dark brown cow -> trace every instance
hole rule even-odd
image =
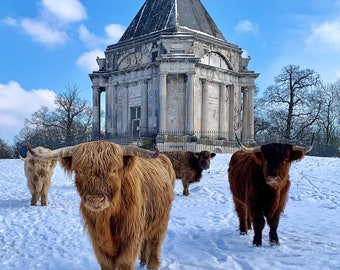
[[[97,141],[54,150],[49,154],[36,156],[40,158],[54,158],[59,157],[61,165],[67,173],[74,172],[76,188],[81,198],[80,210],[86,227],[90,237],[95,254],[102,270],[117,269],[123,269],[130,270],[134,269],[136,260],[139,255],[141,267],[146,265],[148,269],[158,269],[160,265],[160,255],[161,247],[167,228],[174,192],[175,174],[170,161],[166,156],[157,154],[153,156],[147,151],[136,148],[123,147],[109,142]],[[147,159],[142,157],[154,157],[159,155],[158,158]]]
[[[256,246],[262,246],[262,231],[265,227],[265,218],[270,228],[269,239],[271,245],[279,245],[279,240],[277,232],[280,216],[284,209],[287,200],[287,196],[290,185],[289,176],[289,170],[292,162],[303,159],[305,153],[310,151],[312,147],[306,148],[298,146],[293,146],[289,144],[273,143],[251,148],[247,148],[239,143],[243,149],[234,153],[231,158],[228,171],[229,184],[239,221],[239,229],[241,234],[247,234],[247,230],[253,226],[254,232],[253,244]]]
[[[195,182],[199,182],[202,177],[203,170],[209,169],[210,165],[210,160],[215,157],[216,153],[211,153],[208,151],[195,152],[187,151],[170,151],[162,153],[168,156],[171,161],[176,174],[176,178],[182,180],[183,190],[183,195],[188,196],[189,194],[189,185]]]

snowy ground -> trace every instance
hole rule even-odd
[[[309,269],[340,269],[340,159],[330,158],[307,157],[301,161],[293,164],[290,174],[292,183],[285,212],[282,216],[278,230],[281,245],[276,247],[268,246],[268,227],[264,232],[264,244],[260,249],[252,246],[252,231],[246,236],[240,236],[237,229],[238,223],[234,210],[227,179],[227,170],[230,154],[218,154],[212,162],[210,170],[206,171],[200,183],[191,185],[189,198],[182,196],[182,186],[180,181],[176,181],[175,196],[167,233],[163,246],[161,269],[183,270],[208,269]],[[64,270],[100,269],[93,252],[87,235],[84,231],[79,211],[79,198],[72,179],[65,174],[58,165],[54,172],[47,207],[32,207],[21,160],[0,160],[0,270],[15,269],[49,269]]]

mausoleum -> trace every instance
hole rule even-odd
[[[215,134],[216,138],[234,141],[234,133],[239,134],[243,141],[254,141],[254,98],[255,80],[259,74],[248,70],[249,57],[242,57],[243,51],[240,47],[227,41],[199,0],[146,0],[136,16],[132,21],[118,43],[107,46],[104,58],[97,58],[99,69],[89,75],[92,82],[93,94],[93,138],[99,138],[100,131],[101,96],[105,94],[105,134],[106,138],[129,134],[133,136],[146,136],[150,134],[165,134],[174,132],[186,135],[204,136],[204,134]]]

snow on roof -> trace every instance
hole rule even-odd
[[[225,41],[224,37],[212,19],[207,11],[199,0],[146,0],[145,2],[123,35],[119,42],[126,41],[158,32],[179,32],[178,28],[186,29],[198,33],[202,33]]]

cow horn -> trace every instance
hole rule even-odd
[[[74,146],[72,146],[61,148],[54,150],[50,150],[52,151],[41,154],[36,153],[31,147],[28,141],[26,144],[28,150],[34,158],[41,159],[48,159],[64,157],[71,157],[73,152]]]
[[[313,132],[312,139],[311,143],[309,147],[293,146],[292,147],[293,150],[295,151],[299,151],[305,154],[310,152],[313,148],[314,134]]]
[[[18,149],[16,149],[17,152],[20,159],[24,161],[28,160],[32,157],[25,157],[27,158],[22,157]]]
[[[243,145],[240,141],[236,133],[235,135],[236,139],[238,144],[244,152],[249,153],[256,153],[261,152],[261,148],[260,146],[254,147],[250,147],[250,148]]]
[[[136,147],[130,146],[121,146],[121,147],[123,151],[123,155],[136,156],[146,158],[156,158],[158,157],[160,153],[158,148],[156,145],[155,150],[156,151],[151,151],[144,149]]]

